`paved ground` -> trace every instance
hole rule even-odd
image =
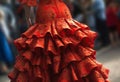
[[[120,45],[116,45],[118,46],[112,47],[110,46],[102,50],[97,53],[97,60],[104,64],[106,67],[110,69],[110,73],[109,78],[111,82],[120,82]]]
[[[120,63],[119,65],[120,61],[120,45],[119,45],[112,47],[110,46],[102,49],[98,51],[97,52],[97,60],[104,64],[106,67],[110,69],[110,74],[109,78],[111,81],[112,82],[120,82]],[[6,77],[8,76],[0,76],[0,82],[9,82],[8,78]]]

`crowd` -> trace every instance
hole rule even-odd
[[[120,0],[74,0],[76,1],[72,0],[64,0],[67,1],[68,5],[71,10],[74,20],[75,19],[80,22],[87,24],[91,29],[92,30],[98,32],[98,37],[95,43],[95,49],[99,49],[103,47],[107,46],[111,44],[113,46],[119,43],[120,26],[120,17],[119,19],[120,13]]]
[[[109,45],[111,45],[113,46],[118,44],[119,43],[120,27],[120,8],[119,3],[120,5],[120,0],[64,0],[70,10],[71,14],[72,14],[73,18],[82,23],[83,23],[87,24],[90,28],[92,30],[98,32],[98,37],[95,42],[95,49],[99,49]],[[21,33],[23,33],[27,28],[28,22],[27,24],[26,19],[24,11],[23,6],[19,4],[20,3],[16,0],[0,0],[0,74],[3,74],[8,72],[9,70],[7,69],[11,68],[15,61],[15,55],[17,55],[17,51],[13,43],[13,40],[19,37]]]

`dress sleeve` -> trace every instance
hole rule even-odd
[[[37,4],[37,0],[18,0],[21,4],[29,6],[36,6]]]

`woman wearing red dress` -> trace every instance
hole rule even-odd
[[[62,0],[40,0],[40,2],[35,2],[38,0],[20,0],[20,1],[23,5],[32,6],[37,6],[36,19],[36,21],[34,25],[30,26],[28,30],[21,35],[21,37],[16,40],[15,39],[15,44],[19,52],[19,54],[16,58],[16,62],[14,68],[14,69],[9,75],[10,80],[11,78],[11,82],[109,82],[107,78],[108,78],[108,69],[104,68],[102,64],[98,63],[95,58],[95,50],[91,49],[94,47],[94,42],[96,35],[96,33],[91,31],[88,26],[80,23],[72,19],[71,15],[68,9]]]
[[[109,34],[110,40],[112,45],[116,45],[114,44],[119,43],[119,37],[118,28],[119,30],[118,26],[119,20],[117,15],[118,13],[118,6],[116,2],[115,1],[111,1],[108,6],[106,10],[107,22],[107,26],[109,30]]]

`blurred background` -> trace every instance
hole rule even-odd
[[[88,25],[89,26],[91,30],[95,31],[98,33],[98,37],[95,42],[95,50],[97,50],[97,55],[96,53],[97,59],[97,60],[104,64],[106,67],[110,69],[110,73],[109,78],[111,81],[112,82],[120,82],[119,80],[120,76],[120,64],[119,66],[120,60],[120,0],[65,0],[65,2],[69,8],[74,19],[78,21]],[[12,71],[13,66],[15,62],[15,57],[18,53],[13,43],[14,40],[20,36],[20,34],[26,31],[26,30],[28,26],[25,17],[23,6],[19,4],[20,3],[16,0],[0,0],[0,82],[9,82],[7,75],[8,74],[11,69]]]

